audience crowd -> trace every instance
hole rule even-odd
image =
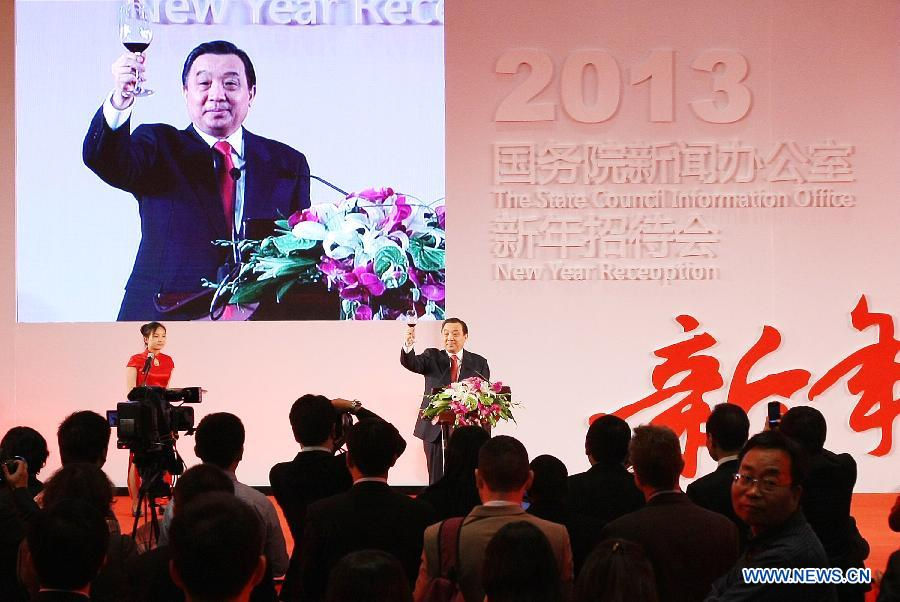
[[[682,452],[677,435],[665,426],[643,425],[633,429],[617,416],[601,416],[590,425],[584,440],[588,471],[570,476],[561,460],[546,454],[532,458],[519,440],[474,426],[455,428],[447,445],[444,477],[414,496],[387,486],[390,471],[407,446],[396,427],[355,402],[304,394],[290,408],[289,419],[300,450],[294,458],[271,467],[270,486],[295,544],[290,558],[275,505],[263,493],[238,480],[235,472],[245,453],[245,429],[239,417],[229,413],[207,414],[196,427],[195,452],[201,462],[178,477],[160,522],[158,545],[143,551],[122,531],[113,512],[114,488],[103,470],[111,433],[107,420],[91,411],[76,412],[63,420],[56,432],[62,467],[43,482],[38,477],[49,456],[43,435],[25,425],[10,429],[0,442],[3,458],[0,492],[0,600],[220,601],[375,602],[486,602],[599,601],[621,602],[864,601],[869,583],[754,583],[747,569],[862,569],[870,549],[849,509],[857,472],[853,457],[826,449],[826,421],[819,411],[806,405],[786,411],[780,426],[751,435],[747,414],[736,404],[718,404],[707,421],[707,451],[718,467],[681,490]],[[900,601],[900,553],[892,554],[880,583],[878,602]],[[890,528],[900,531],[900,497],[889,518]]]

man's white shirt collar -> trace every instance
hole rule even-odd
[[[717,466],[720,466],[725,463],[730,461],[735,460],[738,458],[738,454],[735,454],[720,458],[717,462]]]
[[[354,485],[364,482],[378,482],[387,484],[387,479],[380,477],[361,477],[353,482]]]
[[[244,155],[244,149],[243,128],[242,126],[225,139],[232,147],[232,151],[239,159],[243,159]],[[194,129],[200,137],[212,148],[216,143],[222,139],[208,134],[196,128]]]
[[[456,354],[453,354],[445,350],[446,354],[447,353],[448,357],[451,357],[455,355],[460,363],[461,365],[463,357],[464,349],[460,349]]]
[[[491,500],[481,504],[486,507],[502,507],[511,506],[522,507],[521,503],[502,500]]]
[[[325,446],[302,446],[301,444],[300,453],[317,451],[321,451],[333,454],[333,449]]]

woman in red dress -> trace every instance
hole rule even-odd
[[[131,356],[126,367],[126,392],[130,392],[135,386],[151,386],[167,388],[169,384],[174,367],[174,363],[171,357],[160,352],[166,344],[166,329],[160,322],[151,322],[141,326],[140,330],[145,346],[144,352]],[[137,514],[140,510],[137,505],[140,486],[140,479],[136,468],[133,463],[133,455],[130,455],[127,481],[129,493],[131,497],[133,514]],[[148,372],[144,375],[144,368],[149,354],[153,355]]]
[[[172,372],[174,368],[174,363],[171,357],[160,352],[166,344],[166,329],[160,322],[151,322],[141,326],[140,331],[143,337],[145,350],[141,353],[131,356],[126,367],[126,393],[131,391],[136,386],[149,386],[168,387]],[[148,356],[151,352],[153,356],[149,372],[144,376],[143,371]]]

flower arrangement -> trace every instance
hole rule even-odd
[[[373,188],[349,195],[336,203],[319,203],[275,222],[276,234],[260,241],[242,241],[241,250],[247,257],[235,279],[227,284],[231,304],[252,304],[274,291],[276,302],[281,302],[287,292],[295,286],[325,281],[328,290],[340,296],[341,318],[358,320],[399,319],[411,308],[425,319],[444,319],[445,277],[445,209],[442,201],[427,205],[408,195],[397,193],[391,188]]]
[[[478,425],[488,425],[495,426],[501,420],[515,420],[511,409],[519,404],[511,400],[510,390],[500,382],[491,383],[478,377],[470,377],[449,385],[442,391],[431,396],[428,406],[422,410],[422,417],[433,419],[445,412],[451,412],[455,415],[454,426]]]

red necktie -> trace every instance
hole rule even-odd
[[[220,193],[229,234],[233,231],[234,215],[234,205],[235,187],[236,183],[232,177],[231,172],[234,167],[231,153],[232,149],[231,145],[226,140],[220,140],[213,147],[216,151],[222,155],[224,160],[224,166],[219,175]]]
[[[459,374],[459,360],[455,354],[451,354],[450,358],[451,360],[451,382],[457,382]]]

